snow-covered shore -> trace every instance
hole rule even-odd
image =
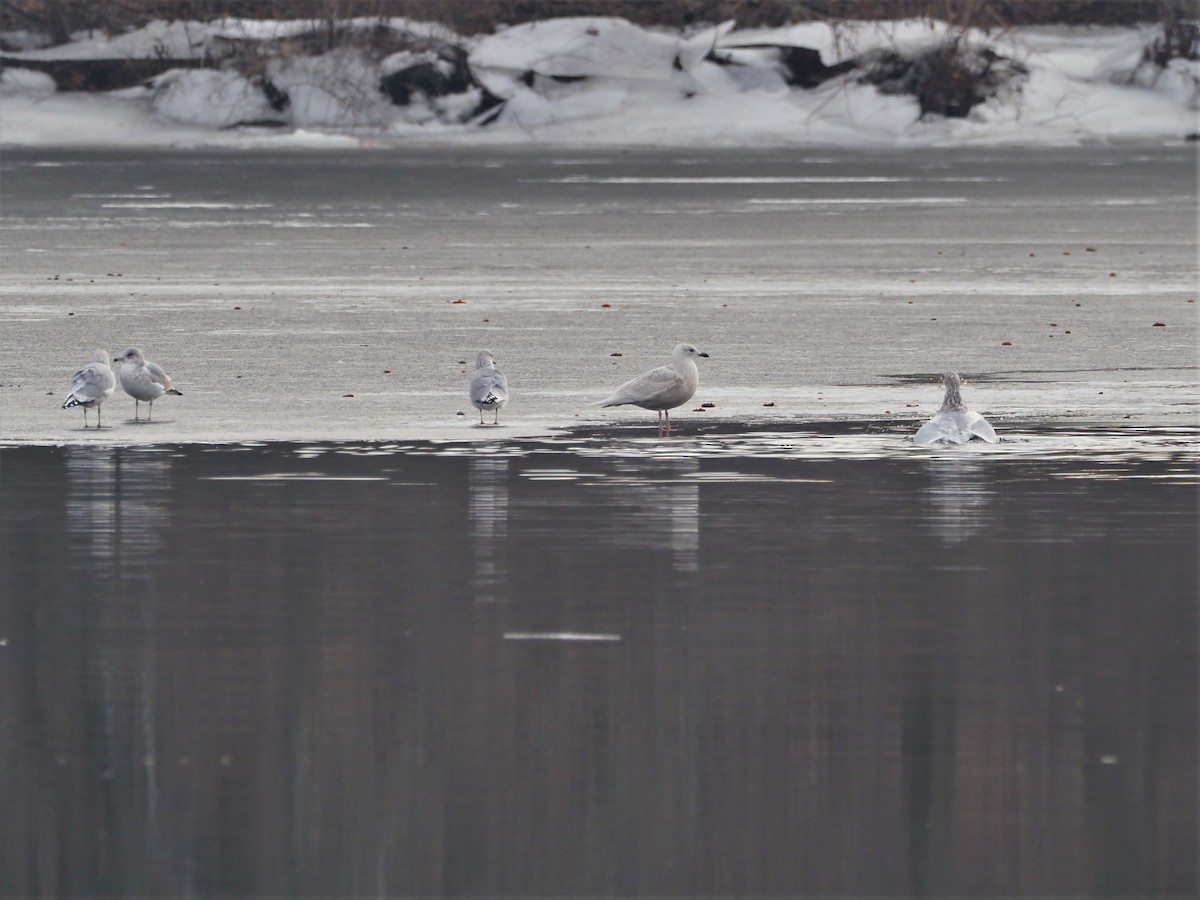
[[[952,32],[944,24],[922,20],[879,23],[806,24],[782,29],[741,31],[732,23],[683,36],[642,29],[620,19],[550,19],[476,38],[462,37],[430,25],[390,19],[386,26],[426,44],[458,48],[474,80],[464,91],[417,92],[401,105],[380,90],[381,79],[406,67],[425,66],[435,74],[448,66],[444,55],[417,50],[377,57],[353,46],[318,55],[279,54],[249,78],[234,64],[169,70],[138,86],[100,93],[57,90],[50,75],[20,65],[67,59],[212,59],[215,47],[283,38],[313,23],[237,21],[157,23],[110,39],[82,35],[69,45],[6,54],[0,81],[0,146],[20,146],[378,146],[396,143],[546,143],[582,146],[842,146],[1071,145],[1111,142],[1178,143],[1197,133],[1200,62],[1174,58],[1164,69],[1141,61],[1143,49],[1159,34],[1155,27],[1019,27],[1000,33]],[[900,53],[911,56],[953,38],[985,57],[1010,63],[1011,73],[964,117],[923,116],[913,95],[884,90],[855,68],[807,88],[791,83],[781,55],[793,47],[817,51],[824,66]],[[495,101],[484,116],[479,111],[484,97]],[[286,103],[272,102],[271,90],[286,94]]]

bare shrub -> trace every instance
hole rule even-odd
[[[948,117],[966,117],[973,107],[985,101],[1010,81],[1027,73],[1023,66],[986,48],[978,49],[968,47],[963,39],[952,39],[909,58],[895,51],[888,51],[878,54],[866,65],[863,80],[877,86],[881,93],[913,95],[917,100],[921,116],[933,114]]]
[[[1172,59],[1200,60],[1200,25],[1194,22],[1176,20],[1164,24],[1162,34],[1144,48],[1142,61],[1164,69]]]

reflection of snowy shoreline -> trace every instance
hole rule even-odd
[[[619,19],[549,19],[473,39],[406,19],[371,20],[418,46],[450,47],[454,63],[432,51],[404,50],[378,59],[349,46],[316,56],[264,54],[262,74],[248,78],[233,67],[170,69],[139,86],[100,94],[56,93],[50,75],[12,66],[17,59],[35,66],[63,60],[233,58],[231,49],[287,37],[308,23],[242,20],[157,22],[123,36],[83,38],[65,46],[7,54],[0,81],[6,145],[337,146],[376,145],[391,138],[478,142],[527,142],[531,137],[565,143],[739,146],[805,143],[822,145],[1073,144],[1097,140],[1177,141],[1196,130],[1198,62],[1177,59],[1151,73],[1138,70],[1142,49],[1158,35],[1158,26],[1011,28],[998,35],[968,29],[964,44],[1015,63],[1025,74],[962,118],[919,117],[914,97],[882,92],[854,70],[801,89],[785,64],[788,47],[818,56],[817,63],[831,68],[886,52],[916,53],[958,35],[942,23],[919,20],[879,23],[813,23],[782,28],[739,31],[730,24],[687,36],[641,28]],[[422,72],[431,80],[428,92],[405,89],[400,105],[382,87],[398,71]],[[276,128],[225,128],[249,123],[271,124]]]

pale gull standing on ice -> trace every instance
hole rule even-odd
[[[699,373],[694,358],[708,358],[708,354],[700,351],[692,345],[681,343],[674,348],[670,364],[648,371],[618,387],[610,397],[600,403],[601,407],[632,405],[659,412],[659,435],[670,433],[669,410],[685,404],[695,393],[699,384]]]
[[[476,358],[476,369],[470,380],[469,393],[471,402],[480,412],[480,423],[484,425],[483,410],[490,409],[494,411],[494,424],[498,424],[498,415],[500,410],[508,401],[508,389],[506,376],[496,368],[492,354],[489,350],[480,350]]]
[[[979,413],[968,410],[962,400],[960,389],[962,380],[957,373],[947,372],[941,377],[945,388],[945,397],[942,405],[936,414],[918,430],[913,439],[915,444],[926,445],[942,442],[958,444],[966,443],[977,438],[990,443],[998,442],[998,438],[993,428]]]
[[[180,391],[174,389],[170,379],[161,367],[154,362],[146,361],[141,351],[136,348],[130,348],[113,361],[122,363],[119,370],[119,380],[124,391],[135,399],[135,421],[138,420],[139,401],[144,401],[150,404],[148,419],[152,418],[152,408],[154,400],[165,394],[181,395]]]
[[[76,370],[71,376],[70,391],[62,406],[63,410],[78,406],[83,408],[86,429],[88,427],[87,418],[88,409],[94,407],[97,413],[97,428],[100,429],[100,405],[113,395],[116,383],[116,379],[109,363],[107,352],[98,348],[94,353],[92,361]]]

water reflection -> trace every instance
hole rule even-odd
[[[174,460],[163,452],[121,452],[117,469],[116,542],[119,591],[127,605],[124,612],[129,618],[113,627],[123,631],[133,627],[144,636],[124,652],[130,654],[124,664],[132,669],[131,716],[134,723],[125,755],[114,758],[114,769],[130,787],[125,801],[142,807],[126,819],[112,823],[119,828],[135,823],[141,826],[126,850],[150,864],[162,858],[173,837],[174,821],[163,822],[160,754],[159,713],[162,705],[157,695],[161,676],[159,623],[162,616],[160,606],[168,601],[169,593],[161,589],[163,563],[168,562],[172,549],[166,544],[172,516],[171,478]]]
[[[481,603],[507,600],[507,568],[505,556],[508,527],[508,477],[509,461],[505,456],[481,455],[471,458],[469,465],[469,554],[473,562],[473,586],[475,599]]]
[[[83,446],[64,448],[64,517],[70,551],[62,575],[69,598],[57,597],[56,609],[71,621],[64,624],[75,650],[66,663],[78,676],[80,744],[71,752],[57,752],[56,759],[61,766],[80,765],[86,793],[98,806],[97,827],[110,837],[106,849],[125,863],[158,859],[171,836],[161,816],[159,701],[157,692],[160,676],[158,631],[162,558],[169,554],[164,535],[169,529],[171,460],[162,454]]]
[[[65,447],[66,503],[66,519],[71,558],[86,560],[88,573],[85,577],[101,583],[107,582],[112,576],[112,560],[114,555],[117,514],[116,449],[87,446]]]
[[[931,482],[924,495],[929,505],[929,513],[921,521],[947,544],[958,544],[981,531],[992,513],[991,507],[995,500],[994,481],[989,472],[989,461],[965,454],[947,454],[923,459],[923,467]]]
[[[55,759],[59,768],[78,767],[90,795],[97,797],[106,813],[120,801],[113,783],[122,754],[117,693],[121,691],[121,680],[100,642],[86,638],[104,631],[111,609],[105,601],[120,577],[117,561],[117,532],[119,493],[117,469],[118,450],[84,446],[65,448],[65,479],[64,506],[68,548],[63,584],[78,592],[75,604],[55,605],[60,617],[55,627],[76,629],[80,639],[71,642],[75,651],[71,664],[78,677],[80,688],[78,713],[81,738],[88,745],[86,754],[79,754],[79,748],[56,747]],[[105,814],[97,824],[101,827],[112,827],[112,817]]]
[[[7,774],[0,823],[0,871],[9,894],[780,894],[1192,894],[1196,883],[1194,792],[1196,748],[1196,485],[1179,483],[1180,460],[1140,459],[1136,478],[1110,478],[1111,461],[909,457],[867,460],[576,453],[558,447],[527,453],[270,445],[229,452],[205,447],[156,452],[0,447],[0,765]]]
[[[697,571],[700,542],[700,484],[692,478],[699,470],[699,460],[688,458],[654,462],[621,460],[613,465],[613,475],[596,484],[613,512],[614,531],[611,537],[614,544],[669,553],[671,569],[677,573],[691,573]]]
[[[170,529],[172,458],[164,453],[144,451],[125,451],[120,454],[114,477],[119,481],[115,520],[116,545],[122,579],[125,584],[153,582],[158,573],[153,561],[168,551],[164,538]],[[147,592],[154,585],[145,584]]]

